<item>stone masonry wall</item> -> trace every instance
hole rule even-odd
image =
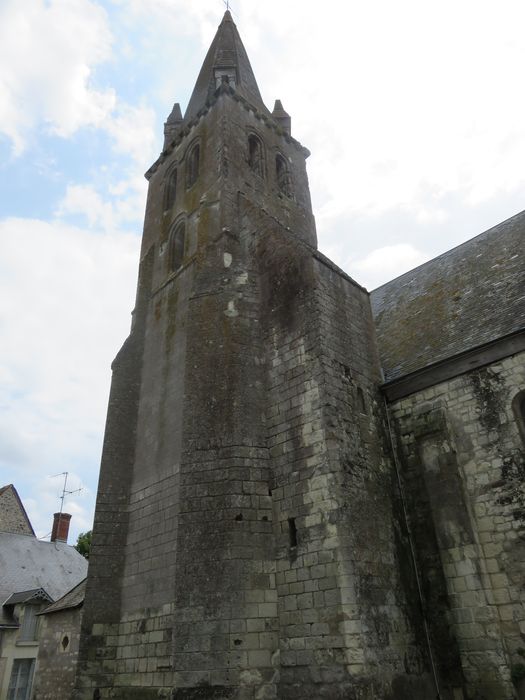
[[[524,446],[512,404],[514,398],[525,386],[525,358],[521,353],[399,400],[390,407],[396,425],[404,482],[422,578],[426,591],[430,624],[438,658],[446,658],[447,648],[459,647],[467,698],[498,700],[515,697],[511,675],[518,686],[525,645],[525,535]]]
[[[0,531],[18,534],[34,535],[34,534],[28,522],[27,517],[11,485],[4,488],[0,494]]]
[[[79,646],[81,614],[81,607],[45,615],[41,619],[38,656],[33,695],[33,700],[55,700],[59,698],[70,698],[74,685]]]
[[[259,337],[257,276],[252,273],[245,241],[241,241],[235,219],[237,200],[235,188],[221,190],[219,178],[225,175],[223,138],[227,138],[230,122],[218,107],[212,117],[200,119],[151,182],[145,226],[143,256],[151,261],[152,278],[145,307],[131,334],[143,334],[140,364],[126,370],[131,373],[138,367],[140,382],[136,413],[129,437],[133,458],[119,488],[127,493],[123,561],[113,584],[119,595],[112,620],[103,615],[101,577],[85,602],[91,613],[85,626],[85,649],[78,685],[78,697],[149,698],[176,693],[176,698],[229,696],[236,688],[244,698],[275,691],[272,655],[277,646],[276,624],[277,602],[265,426],[261,418],[264,412],[264,350]],[[186,232],[182,267],[171,270],[166,252],[172,225],[183,214]],[[200,143],[200,177],[192,187],[185,187],[184,160],[195,143]],[[164,180],[174,165],[183,173],[172,209],[165,211]],[[111,403],[106,442],[108,452],[118,436],[120,406]],[[118,485],[114,465],[119,463],[110,452],[101,477],[110,492]],[[98,509],[103,517],[106,494],[100,492]],[[240,110],[232,99],[225,106]]]
[[[409,606],[403,584],[413,585],[411,566],[406,560],[405,536],[395,510],[396,497],[392,467],[383,452],[383,419],[378,388],[380,377],[367,294],[328,261],[296,243],[284,231],[270,228],[258,243],[263,280],[265,343],[267,350],[269,405],[267,410],[268,442],[272,463],[271,485],[277,562],[277,590],[279,598],[279,698],[329,697],[382,698],[432,697],[433,691],[424,646],[420,646],[417,604]]]
[[[150,180],[135,321],[130,337],[117,358],[110,401],[85,610],[76,699],[254,700],[313,697],[400,700],[433,694],[407,546],[391,462],[386,457],[384,419],[378,388],[381,381],[368,294],[314,250],[315,230],[307,186],[304,149],[225,88],[182,133],[173,150],[163,154]],[[264,145],[264,173],[255,174],[248,169],[247,139],[256,131]],[[170,242],[181,221],[186,228],[179,268],[169,267]],[[285,157],[293,188],[290,196],[278,190],[275,157]],[[193,185],[185,177],[188,154],[199,145],[201,174]],[[175,169],[178,179],[172,207],[166,208],[166,187]]]

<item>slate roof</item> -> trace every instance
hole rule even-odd
[[[39,615],[43,615],[64,610],[78,607],[83,604],[84,598],[85,597],[86,583],[87,579],[85,579],[59,599],[46,608],[46,609],[39,613]]]
[[[6,600],[2,604],[5,606],[10,605],[14,605],[18,603],[26,603],[32,600],[39,600],[43,602],[51,602],[52,600],[45,590],[42,588],[38,588],[14,593]]]
[[[34,536],[0,532],[0,603],[4,602],[14,593],[43,588],[55,601],[86,577],[88,561],[72,547],[64,543],[41,541]],[[5,608],[0,608],[0,624],[12,622]]]
[[[386,381],[391,381],[436,363],[525,329],[525,212],[522,212],[455,248],[401,276],[371,292],[371,302],[377,330],[379,351]]]

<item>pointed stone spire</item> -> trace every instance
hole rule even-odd
[[[174,138],[176,133],[183,121],[180,105],[179,103],[175,103],[171,112],[164,125],[164,144],[163,148],[166,149],[167,147]]]
[[[244,97],[251,105],[269,115],[269,113],[262,100],[247,54],[229,10],[227,10],[220,24],[204,61],[184,117],[185,123],[193,118],[222,83],[226,83]]]
[[[274,120],[286,133],[291,134],[291,117],[284,109],[280,99],[276,99],[274,107],[272,114]]]

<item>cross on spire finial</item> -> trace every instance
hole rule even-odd
[[[230,9],[230,5],[229,0],[223,0],[224,3],[226,7],[226,10],[229,11]]]

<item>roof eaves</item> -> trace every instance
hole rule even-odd
[[[3,606],[8,606],[20,603],[28,603],[31,601],[36,600],[47,601],[51,603],[53,602],[53,598],[42,588],[34,589],[12,593],[3,604]]]
[[[42,611],[36,614],[41,615],[50,614],[63,611],[69,609],[74,609],[82,606],[84,601],[85,593],[85,589],[87,578],[85,578],[71,589],[64,594],[64,595]]]
[[[478,368],[521,352],[525,351],[525,328],[502,337],[436,362],[430,363],[411,372],[394,376],[384,382],[380,387],[389,402],[394,401]]]

